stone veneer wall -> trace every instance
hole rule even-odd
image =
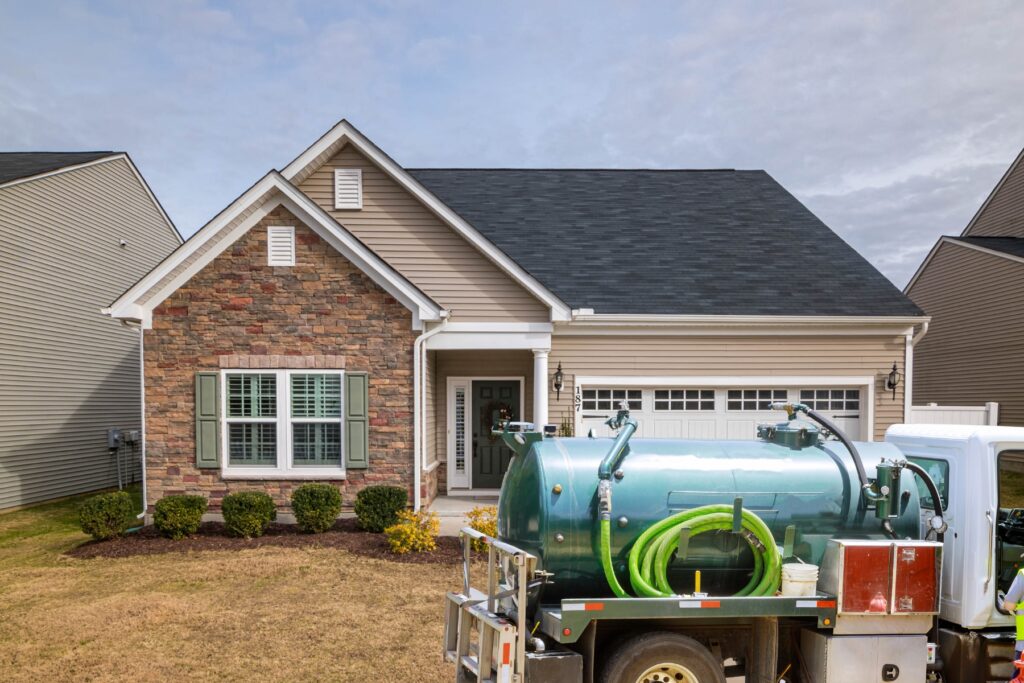
[[[405,486],[412,501],[413,469],[413,408],[412,347],[415,336],[409,311],[284,208],[278,207],[153,311],[153,328],[144,333],[145,364],[147,489],[150,507],[164,495],[185,493],[205,495],[215,511],[226,493],[242,490],[262,490],[271,494],[280,508],[287,506],[292,489],[304,482],[288,480],[246,481],[222,480],[219,470],[195,468],[194,373],[230,367],[288,368],[341,366],[348,371],[364,371],[369,373],[369,469],[348,471],[347,480],[334,482],[342,492],[345,505],[352,506],[357,491],[370,483]],[[296,266],[269,267],[266,252],[266,226],[287,225],[296,227]]]

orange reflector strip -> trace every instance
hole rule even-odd
[[[836,608],[836,600],[821,600],[817,602],[817,608]]]
[[[720,601],[701,601],[700,608],[720,608],[721,606]]]
[[[502,662],[503,665],[508,665],[510,662],[510,650],[511,646],[510,643],[506,643],[503,645]]]
[[[597,602],[584,603],[584,611],[602,611],[604,608],[604,603]]]

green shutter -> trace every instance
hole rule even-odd
[[[196,466],[200,468],[219,468],[220,464],[219,452],[220,448],[219,429],[218,372],[196,372],[196,394],[195,405],[196,427]]]
[[[366,373],[345,373],[345,467],[351,469],[365,469],[369,465],[368,442],[368,377]]]

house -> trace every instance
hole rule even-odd
[[[625,400],[640,420],[640,435],[703,438],[754,438],[757,422],[779,419],[770,402],[801,399],[841,420],[858,438],[875,439],[905,415],[904,384],[889,392],[883,383],[893,364],[909,365],[913,336],[926,319],[918,308],[763,171],[406,169],[344,120],[279,171],[269,172],[112,305],[110,315],[143,325],[146,384],[146,459],[149,502],[169,493],[203,493],[214,502],[234,489],[269,490],[283,507],[294,485],[307,480],[336,481],[349,505],[357,489],[372,482],[408,486],[417,506],[436,497],[497,490],[511,454],[488,432],[499,416],[553,425],[577,435],[604,431],[603,422]]]
[[[99,310],[168,255],[183,241],[127,154],[104,151],[59,153],[0,153],[0,359],[0,510],[117,485],[138,476],[141,420],[140,332],[102,315]],[[108,431],[112,427],[131,438],[112,450],[108,448]]]
[[[1024,426],[1024,248],[1024,151],[1020,153],[959,236],[941,236],[905,289],[906,294],[932,318],[928,332],[917,351],[914,379],[915,400],[919,403],[934,403],[959,406],[980,406],[992,401],[999,404],[999,424]]]

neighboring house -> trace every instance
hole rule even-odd
[[[140,332],[102,315],[100,309],[182,243],[179,235],[127,154],[114,152],[26,153],[0,153],[0,381],[0,509],[118,485],[118,466],[122,480],[132,477],[132,443],[113,453],[108,449],[108,428],[139,432],[141,419]],[[140,444],[136,444],[133,470],[138,470]]]
[[[146,383],[146,456],[149,503],[169,493],[203,493],[214,502],[233,489],[269,490],[282,506],[297,482],[318,479],[338,482],[347,505],[365,483],[406,485],[419,505],[437,495],[497,490],[511,453],[488,433],[499,416],[558,425],[581,436],[602,424],[627,399],[645,437],[754,438],[757,422],[781,419],[767,404],[779,400],[804,400],[842,420],[857,438],[880,439],[888,425],[904,420],[903,384],[892,396],[883,383],[894,362],[904,368],[915,329],[927,320],[915,305],[763,171],[405,169],[344,120],[280,171],[268,173],[111,306],[110,315],[143,324]]]
[[[959,236],[944,236],[939,239],[904,291],[933,319],[918,349],[914,375],[915,402],[963,406],[999,403],[999,424],[1024,426],[1024,154],[1023,150]]]

